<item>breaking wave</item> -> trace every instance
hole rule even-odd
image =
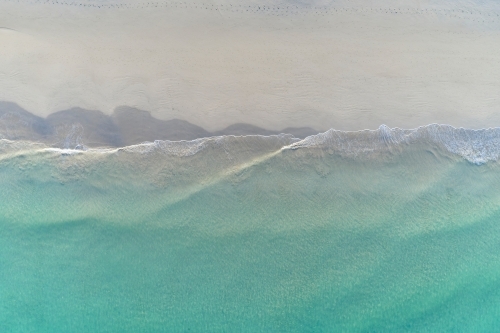
[[[313,147],[320,148],[328,148],[346,154],[357,155],[395,149],[405,145],[418,144],[428,144],[440,146],[451,153],[461,156],[470,162],[479,165],[491,161],[497,161],[500,155],[500,128],[474,129],[456,128],[450,125],[431,124],[413,129],[390,128],[383,124],[376,130],[368,130],[352,132],[340,131],[332,129],[320,134],[308,137],[287,147],[288,149],[309,148]]]
[[[33,150],[55,151],[65,155],[75,154],[84,152],[95,153],[108,153],[121,152],[147,154],[159,154],[178,157],[187,157],[196,155],[201,152],[213,154],[212,158],[222,157],[232,160],[243,156],[248,157],[280,150],[313,149],[322,149],[352,157],[359,157],[375,155],[385,152],[396,153],[411,145],[428,145],[441,148],[448,152],[462,157],[471,163],[479,165],[492,161],[498,160],[500,156],[500,128],[473,129],[457,128],[450,125],[436,124],[432,124],[412,129],[390,128],[383,124],[377,130],[344,131],[331,129],[323,133],[309,136],[301,140],[289,134],[272,135],[268,136],[258,135],[237,136],[229,135],[201,138],[189,141],[177,141],[159,140],[118,148],[89,148],[79,142],[74,148],[68,149],[67,144],[63,147],[50,147],[39,142],[0,140],[0,154]]]

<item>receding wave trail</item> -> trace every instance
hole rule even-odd
[[[500,242],[500,172],[498,160],[500,129],[469,130],[443,125],[430,125],[411,130],[381,128],[356,132],[328,131],[302,140],[286,134],[269,136],[220,136],[187,141],[157,141],[119,148],[60,149],[36,142],[0,140],[0,332],[82,332],[186,332],[493,332],[500,324],[500,260],[498,249]]]

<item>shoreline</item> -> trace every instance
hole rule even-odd
[[[411,129],[391,128],[382,124],[378,129],[372,130],[344,131],[331,128],[327,131],[300,138],[284,131],[278,134],[217,134],[209,133],[205,136],[184,140],[164,140],[158,139],[142,141],[119,146],[115,145],[94,145],[86,141],[86,138],[69,133],[63,141],[54,141],[54,137],[47,137],[40,139],[20,138],[12,139],[4,137],[0,131],[0,143],[2,143],[2,152],[7,154],[28,149],[32,144],[43,150],[59,152],[64,156],[87,151],[105,153],[124,151],[144,153],[151,153],[156,151],[179,157],[189,157],[207,149],[213,153],[217,151],[225,153],[226,157],[230,155],[251,152],[256,153],[270,144],[276,147],[275,153],[281,151],[313,148],[322,150],[331,154],[336,153],[346,157],[357,158],[363,156],[369,158],[400,152],[411,146],[426,145],[429,149],[440,148],[447,152],[460,157],[475,165],[480,165],[493,161],[498,161],[500,157],[500,127],[493,127],[481,129],[457,128],[450,125],[434,123]]]

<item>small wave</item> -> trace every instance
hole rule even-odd
[[[342,131],[331,129],[323,133],[311,136],[282,148],[286,149],[313,148],[327,148],[347,154],[354,155],[391,150],[406,145],[422,143],[427,144],[433,144],[441,146],[451,153],[458,155],[475,164],[480,165],[490,161],[497,161],[500,156],[500,128],[474,129],[456,128],[450,125],[436,124],[431,124],[412,129],[390,128],[383,124],[377,130],[347,131]]]
[[[206,149],[212,149],[228,153],[235,153],[242,150],[252,150],[267,149],[271,146],[275,146],[276,151],[284,146],[301,140],[289,134],[280,134],[267,136],[261,135],[249,135],[241,136],[227,135],[202,138],[189,141],[179,141],[157,140],[153,142],[146,142],[141,144],[124,147],[119,149],[124,151],[142,153],[140,154],[156,153],[160,152],[169,155],[180,157],[192,156]]]

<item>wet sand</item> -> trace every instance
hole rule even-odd
[[[282,133],[291,134],[297,138],[303,138],[320,132],[309,127],[287,128],[279,130],[270,130],[243,123],[234,124],[216,132],[210,132],[201,127],[184,120],[177,119],[161,120],[154,117],[147,111],[124,106],[116,108],[111,115],[107,115],[100,111],[75,108],[59,111],[49,115],[45,118],[34,115],[14,103],[0,102],[0,139],[36,141],[45,143],[59,148],[92,147],[120,147],[158,140],[178,141],[225,135],[274,135]]]

